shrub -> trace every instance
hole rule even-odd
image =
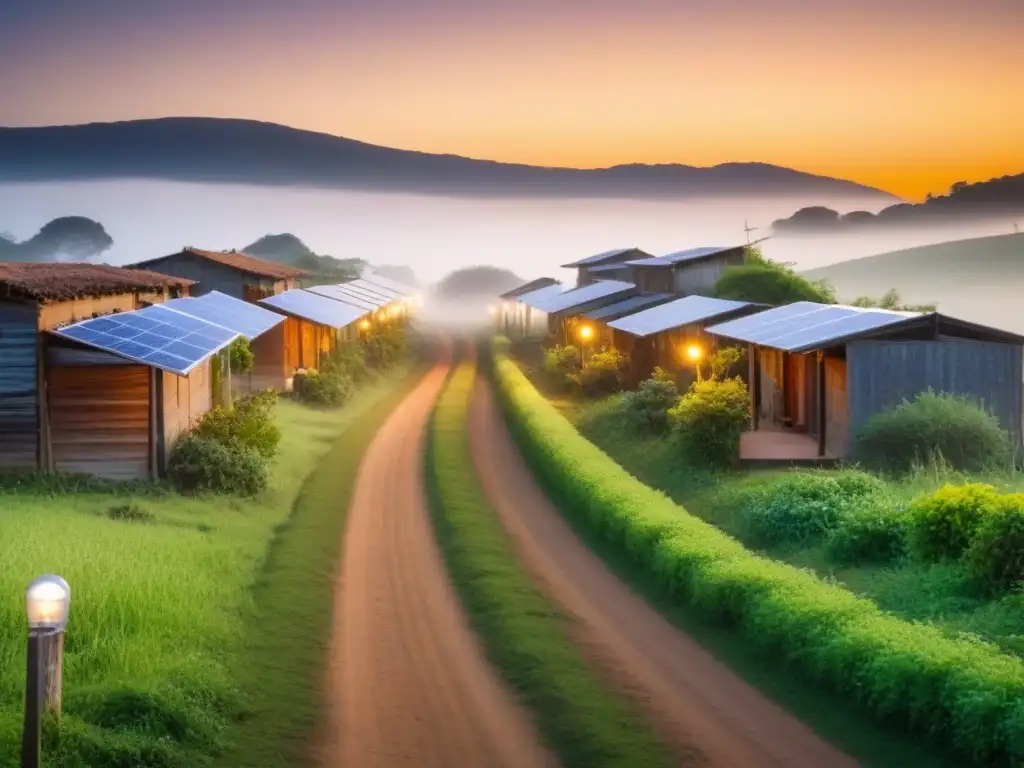
[[[272,412],[278,396],[271,389],[261,392],[252,394],[241,399],[231,408],[217,406],[205,415],[194,433],[202,437],[214,440],[228,447],[239,446],[254,450],[267,460],[275,457],[281,436],[280,430],[274,422]]]
[[[619,390],[622,386],[622,373],[627,363],[627,357],[615,348],[607,348],[591,354],[580,371],[573,377],[574,381],[586,395],[608,394]]]
[[[977,527],[966,554],[966,558],[970,571],[976,580],[994,593],[1006,592],[1024,582],[1024,493],[1003,495]]]
[[[818,541],[834,529],[858,497],[847,494],[837,480],[823,473],[794,473],[781,479],[770,487],[748,494],[741,511],[744,525],[758,545],[805,545]]]
[[[927,391],[917,395],[913,401],[905,401],[894,409],[874,415],[857,434],[855,447],[858,458],[870,466],[886,470],[907,472],[915,465],[940,458],[960,471],[975,472],[996,467],[1004,467],[1012,461],[1012,445],[1009,435],[1000,426],[997,419],[966,398]]]
[[[844,469],[843,471],[830,475],[840,487],[845,495],[854,498],[861,498],[886,491],[886,485],[881,479],[867,472],[853,469]]]
[[[825,285],[811,282],[783,265],[772,263],[752,263],[727,268],[715,284],[712,293],[717,298],[764,303],[775,306],[804,301],[823,303],[834,303],[835,299],[830,289]]]
[[[878,496],[854,506],[848,513],[840,516],[826,541],[826,555],[833,561],[841,564],[890,563],[903,558],[907,551],[908,514],[905,507],[884,496]]]
[[[677,388],[677,375],[660,367],[655,367],[650,379],[672,385]]]
[[[333,372],[325,373],[310,371],[297,380],[296,393],[301,401],[314,405],[328,407],[339,407],[347,401],[353,391],[353,383],[351,378],[345,374]]]
[[[888,614],[872,602],[805,571],[755,555],[715,527],[692,516],[661,493],[644,485],[583,437],[535,389],[511,360],[503,359],[496,364],[498,392],[513,433],[533,471],[567,516],[647,574],[665,597],[687,602],[695,611],[741,632],[751,650],[787,666],[810,683],[836,691],[872,712],[876,722],[933,740],[960,753],[962,766],[1020,765],[1024,755],[1024,668],[1022,661],[976,639],[952,637],[938,627],[904,621]]]
[[[674,382],[661,379],[655,376],[642,382],[636,392],[629,392],[624,395],[620,407],[629,424],[643,431],[658,433],[666,431],[669,422],[668,411],[679,401],[679,394]]]
[[[957,559],[963,555],[979,525],[1000,503],[999,495],[992,485],[972,483],[963,485],[945,485],[933,493],[919,497],[910,504],[910,544],[913,551],[918,557],[927,562]]]
[[[230,369],[232,374],[244,374],[249,372],[253,367],[255,358],[248,340],[243,337],[238,337],[229,347],[229,353]]]
[[[552,382],[558,386],[564,387],[571,383],[571,379],[580,369],[579,351],[576,347],[557,345],[544,350],[544,370]]]
[[[185,492],[208,492],[256,496],[268,486],[269,474],[266,462],[257,451],[243,445],[228,446],[215,439],[192,432],[185,436],[175,445],[168,462],[168,476],[178,489]]]
[[[369,371],[367,366],[366,351],[362,344],[344,343],[336,347],[321,364],[321,373],[330,374],[343,374],[355,381],[360,381],[366,378]]]
[[[740,378],[721,380],[712,379],[696,382],[668,414],[682,452],[693,463],[714,467],[725,467],[733,465],[738,458],[740,436],[749,424],[749,398],[747,389]]]
[[[382,370],[390,367],[400,360],[407,350],[407,344],[404,330],[402,326],[387,324],[383,325],[377,324],[361,341],[366,363],[370,367]]]

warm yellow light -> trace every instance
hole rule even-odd
[[[586,325],[580,327],[578,332],[581,339],[585,341],[593,337],[594,331],[593,327]]]
[[[703,349],[698,345],[692,344],[686,347],[686,356],[691,360],[699,360],[703,355]]]
[[[26,589],[26,610],[29,626],[33,628],[63,629],[67,622],[70,596],[70,587],[61,577],[53,575],[45,575],[33,580]]]
[[[496,306],[492,305],[488,306],[488,310],[491,316],[496,316],[498,309]]]
[[[359,324],[359,328],[363,330],[369,330],[371,326],[371,321],[368,319],[363,319]]]

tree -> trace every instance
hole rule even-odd
[[[726,269],[716,283],[712,292],[715,297],[719,298],[768,304],[775,307],[800,301],[809,301],[828,304],[835,303],[835,291],[826,280],[811,281],[795,273],[789,265],[772,261],[764,256],[759,248],[749,247],[747,251],[746,263],[741,266],[734,266]]]
[[[509,270],[490,266],[475,266],[454,271],[446,276],[437,286],[437,295],[441,298],[449,299],[466,298],[482,298],[491,299],[522,284],[524,281]]]
[[[903,303],[899,293],[894,289],[890,289],[879,299],[866,296],[859,297],[852,302],[851,306],[867,308],[877,308],[895,311],[906,311],[927,313],[936,311],[937,307],[936,303],[917,304],[915,305]]]

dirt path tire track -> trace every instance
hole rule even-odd
[[[451,366],[451,349],[387,420],[369,448],[360,467],[346,527],[341,573],[336,593],[328,678],[329,724],[319,764],[344,768],[389,768],[408,765],[436,768],[463,766],[523,768],[554,765],[537,738],[528,719],[488,665],[452,591],[431,527],[423,482],[423,451],[428,417]]]
[[[627,693],[640,702],[654,728],[677,750],[681,761],[702,763],[714,768],[852,768],[859,764],[820,738],[811,729],[749,685],[675,627],[626,586],[577,536],[539,487],[514,444],[496,404],[490,385],[481,378],[475,386],[470,415],[470,445],[485,494],[514,540],[525,567],[577,621],[577,636],[584,651]]]

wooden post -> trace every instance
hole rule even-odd
[[[825,367],[825,359],[823,351],[817,352],[817,370],[819,425],[819,442],[818,449],[819,457],[824,457],[826,454],[826,416],[827,412],[825,400],[826,394]]]
[[[751,396],[752,416],[751,425],[752,431],[756,431],[759,426],[759,412],[761,395],[760,356],[758,347],[754,344],[750,344],[748,348],[748,362],[750,366],[750,378]]]
[[[42,652],[44,692],[43,708],[44,716],[49,715],[53,717],[59,722],[61,714],[62,700],[62,664],[65,632],[59,631],[47,633],[43,637]]]

